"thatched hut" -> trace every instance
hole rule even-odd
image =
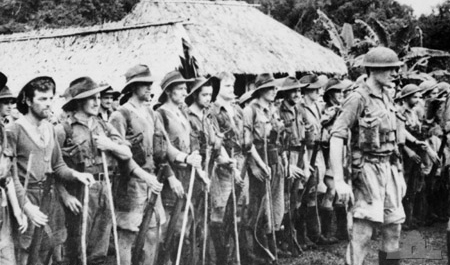
[[[13,90],[19,89],[14,85],[24,81],[24,77],[40,73],[46,73],[56,77],[60,93],[71,80],[81,75],[89,75],[98,80],[105,80],[117,85],[123,82],[123,74],[128,67],[137,63],[147,63],[156,76],[161,77],[167,72],[180,65],[180,58],[183,54],[183,39],[193,47],[192,53],[197,60],[200,74],[215,74],[220,71],[230,71],[237,75],[247,76],[264,72],[279,73],[292,73],[313,72],[331,74],[343,74],[347,72],[345,61],[331,51],[313,42],[259,11],[255,7],[244,2],[229,1],[163,0],[156,1],[142,0],[127,17],[121,21],[87,28],[70,28],[54,30],[45,30],[9,35],[0,36],[0,70],[10,76]]]

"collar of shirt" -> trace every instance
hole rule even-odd
[[[271,106],[270,104],[266,107],[262,107],[259,103],[258,101],[254,101],[252,104],[257,108],[261,110],[266,114],[268,115],[270,114],[270,110]]]
[[[48,145],[50,141],[50,137],[53,137],[52,126],[47,120],[42,120],[39,126],[37,126],[31,123],[26,117],[27,116],[22,116],[15,122],[18,124],[22,126],[28,134],[33,141],[39,146],[42,148],[44,148]]]

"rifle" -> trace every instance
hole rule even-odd
[[[83,209],[82,214],[81,235],[81,257],[82,265],[87,265],[87,248],[86,243],[87,223],[88,216],[89,202],[89,186],[85,184],[84,188],[83,197]]]
[[[184,213],[182,227],[179,244],[178,245],[177,255],[175,265],[179,265],[181,256],[184,239],[188,218],[189,207],[190,207],[193,190],[196,169],[192,166],[191,170],[189,187],[187,196],[186,200],[186,204]]]
[[[303,253],[303,252],[297,240],[297,232],[294,226],[294,218],[292,212],[293,209],[296,209],[297,200],[297,196],[293,196],[294,186],[295,181],[290,178],[290,167],[291,149],[290,142],[291,133],[288,137],[288,142],[287,167],[286,174],[287,174],[286,178],[288,183],[287,184],[288,190],[287,194],[289,203],[287,205],[288,209],[287,210],[288,216],[287,221],[287,225],[289,232],[290,240],[289,244],[291,251],[294,256],[297,256]],[[299,156],[299,160],[303,158]]]
[[[34,265],[40,263],[40,259],[39,254],[42,241],[44,234],[44,229],[49,226],[46,224],[45,226],[35,227],[35,229],[31,243],[27,263],[27,265]],[[51,188],[53,184],[53,173],[45,173],[46,177],[43,183],[43,189],[41,201],[39,208],[41,212],[45,214],[45,215],[49,215],[51,204],[52,199]],[[50,260],[49,259],[52,252],[51,250],[46,260]],[[46,261],[45,264],[49,264]]]
[[[105,151],[101,151],[102,160],[104,171],[104,175],[106,183],[108,195],[108,201],[109,201],[112,220],[112,225],[114,242],[116,254],[116,261],[117,265],[121,265],[120,264],[119,245],[118,242],[117,223],[115,214],[114,207],[112,192],[112,188],[109,176],[108,168]]]
[[[134,242],[132,249],[132,256],[131,265],[144,265],[144,254],[145,236],[148,230],[152,217],[154,213],[154,207],[157,201],[158,195],[154,193],[152,193],[150,198],[149,198],[148,202],[144,211],[144,215],[140,226],[139,227],[139,231]],[[160,166],[157,174],[157,178],[159,182],[164,183],[165,179],[164,170],[170,166],[166,163],[161,165]]]
[[[302,193],[300,194],[299,201],[300,204],[298,208],[300,208],[305,194],[309,193],[310,190],[312,185],[310,184],[314,183],[315,179],[315,173],[316,175],[315,168],[315,164],[318,152],[319,152],[320,147],[320,143],[319,141],[315,141],[314,143],[313,152],[310,161],[310,167],[313,168],[313,172],[311,172],[311,174],[304,188]]]
[[[158,257],[155,257],[156,263],[154,264],[163,265],[167,264],[170,258],[171,253],[172,253],[170,248],[175,234],[178,218],[178,217],[181,213],[183,207],[184,201],[184,199],[177,198],[174,209],[168,225],[167,232],[162,248],[157,253]]]
[[[271,184],[269,178],[265,178],[266,201],[265,199],[267,210],[269,211],[268,218],[268,222],[269,226],[271,229],[272,239],[274,247],[274,255],[275,261],[274,259],[274,264],[278,264],[277,243],[275,234],[274,215],[274,214],[272,206],[272,201],[273,203],[272,197]],[[268,159],[268,154],[267,145],[268,145],[267,141],[268,141],[266,132],[265,127],[264,132],[264,162],[267,168],[268,166],[269,168]]]

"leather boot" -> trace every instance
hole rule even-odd
[[[347,226],[347,213],[345,209],[345,206],[341,205],[337,205],[334,209],[335,209],[336,219],[336,227],[337,227],[336,231],[336,235],[337,239],[342,240],[349,240],[349,238]]]
[[[322,230],[322,236],[326,239],[326,243],[329,244],[334,244],[338,242],[338,239],[333,236],[332,235],[332,227],[333,213],[333,209],[331,208],[320,208],[320,214]]]
[[[317,206],[309,206],[307,207],[306,216],[306,221],[307,233],[308,237],[315,243],[319,243],[318,242],[321,236],[321,229],[319,217],[317,213]]]
[[[379,251],[379,265],[400,265],[400,259],[387,259],[387,257],[388,253],[383,251]]]
[[[313,242],[311,241],[307,235],[306,216],[307,207],[301,207],[297,212],[296,228],[297,232],[297,239],[303,251],[304,250],[313,249],[317,249],[317,245]]]
[[[221,223],[215,222],[211,222],[210,225],[210,235],[213,242],[214,247],[216,256],[216,265],[227,265],[227,259],[228,257],[227,252],[228,254],[227,247],[225,242],[225,238],[224,225]]]

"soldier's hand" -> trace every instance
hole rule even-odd
[[[159,182],[156,176],[151,174],[147,174],[148,176],[144,178],[148,186],[149,187],[151,192],[155,194],[159,194],[162,190],[163,186],[163,184]]]
[[[262,182],[266,180],[265,179],[269,178],[270,179],[270,169],[266,170],[260,168],[260,167],[256,167],[251,171],[253,176],[257,178],[258,180]],[[267,173],[268,171],[269,173]]]
[[[62,200],[64,205],[71,210],[74,214],[78,215],[80,213],[82,206],[81,202],[75,197],[69,194],[65,195],[67,196],[62,196]]]
[[[20,213],[16,215],[15,213],[15,217],[17,222],[19,226],[19,232],[22,234],[27,230],[28,226],[28,219],[25,213],[20,212],[22,213]]]
[[[263,169],[269,180],[270,180],[272,175],[271,174],[271,167],[267,165],[263,167]]]
[[[434,150],[430,150],[428,153],[429,157],[433,164],[436,164],[439,168],[441,165],[441,160],[438,155]]]
[[[243,179],[241,177],[241,171],[239,169],[235,168],[232,170],[234,170],[234,174],[235,184],[241,187],[241,189],[244,185],[245,184]]]
[[[79,172],[77,171],[73,171],[73,177],[84,184],[89,186],[95,183],[95,179],[94,179],[92,174],[88,173]]]
[[[187,156],[186,161],[186,163],[192,166],[197,168],[201,168],[202,158],[199,152],[200,151],[195,151],[193,152]]]
[[[338,201],[344,203],[342,204],[347,205],[350,201],[353,205],[354,203],[354,196],[351,188],[350,185],[349,185],[342,180],[338,181],[335,181],[335,187],[337,198]]]
[[[30,202],[29,202],[24,205],[24,210],[26,214],[33,224],[38,227],[45,225],[48,221],[48,216],[41,212],[38,206],[36,206]]]
[[[302,180],[303,183],[306,179],[306,175],[304,171],[300,168],[294,165],[289,165],[289,170],[290,176],[289,174],[288,178],[293,178],[297,179]]]
[[[427,143],[424,141],[416,141],[416,145],[420,147],[421,149],[426,150],[428,147]]]
[[[95,142],[97,148],[101,150],[102,151],[109,151],[113,149],[114,143],[112,140],[105,135],[104,134],[102,135],[94,135],[93,138]]]
[[[181,182],[174,176],[172,176],[168,178],[169,184],[172,190],[177,196],[179,198],[183,198],[184,193],[184,189]]]
[[[417,155],[414,151],[413,153],[410,157],[416,164],[420,164],[422,161],[419,155]]]

